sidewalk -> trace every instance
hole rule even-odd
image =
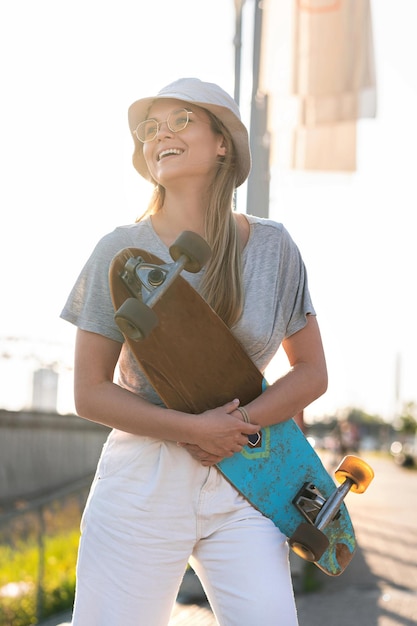
[[[366,493],[362,495],[348,494],[347,504],[353,520],[358,541],[358,547],[354,559],[342,576],[331,578],[323,574],[313,565],[308,564],[306,570],[302,561],[296,557],[292,557],[294,584],[300,626],[391,626],[417,626],[417,472],[396,466],[392,460],[366,455],[368,461],[373,466],[376,476]],[[216,622],[208,606],[193,604],[198,596],[198,586],[194,576],[188,579],[183,587],[177,603],[174,609],[169,626],[216,626]],[[70,619],[68,614],[38,626],[67,626]],[[307,575],[317,588],[307,593],[303,588],[303,579]]]
[[[375,478],[364,495],[348,494],[347,504],[353,520],[358,542],[358,549],[352,562],[341,577],[329,578],[317,570],[315,577],[320,587],[318,592],[299,596],[297,600],[300,626],[321,626],[325,623],[331,626],[416,626],[417,622],[417,470],[409,470],[396,466],[392,460],[365,455],[375,471]]]

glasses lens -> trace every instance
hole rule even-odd
[[[169,114],[167,121],[168,126],[172,132],[178,132],[184,129],[187,125],[189,121],[189,112],[185,109],[180,109],[174,111]]]
[[[150,119],[142,122],[138,125],[135,132],[138,138],[141,142],[145,142],[153,140],[157,133],[158,129],[158,125],[156,120]]]
[[[134,132],[139,140],[144,143],[151,141],[156,137],[159,128],[162,123],[151,118],[140,123]],[[189,116],[190,112],[185,109],[179,109],[170,113],[166,121],[168,128],[173,132],[178,132],[184,129],[187,125],[189,121]]]

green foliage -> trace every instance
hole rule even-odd
[[[8,546],[0,546],[0,586],[6,594],[15,590],[16,595],[5,595],[0,598],[0,623],[5,626],[26,626],[37,623],[36,616],[38,605],[41,609],[40,617],[44,618],[71,607],[73,602],[75,586],[75,566],[79,533],[77,529],[69,533],[45,538],[44,549],[43,579],[41,589],[38,589],[39,561],[39,547],[33,544],[19,545],[13,550]]]
[[[379,425],[384,423],[384,420],[380,416],[374,415],[369,414],[362,410],[357,408],[349,408],[346,413],[346,418],[348,422],[359,425]]]
[[[37,624],[39,620],[72,607],[75,589],[75,569],[79,538],[80,502],[74,499],[63,504],[56,502],[39,511],[33,511],[18,518],[4,530],[0,530],[0,625],[5,626],[29,626]]]
[[[311,562],[305,561],[304,564],[302,587],[303,592],[308,593],[316,592],[320,590],[321,585],[317,578],[317,569],[315,565]]]
[[[398,431],[406,435],[412,435],[417,433],[417,406],[415,402],[410,402],[405,404],[403,408],[402,413],[398,421]]]
[[[402,433],[406,435],[411,435],[417,432],[417,423],[415,419],[413,417],[405,415],[400,417],[400,426],[399,431]]]
[[[43,587],[43,604],[42,616],[45,617],[66,609],[71,608],[74,600],[75,582],[75,570],[77,550],[79,538],[79,533],[78,529],[66,535],[55,537],[46,542],[45,551],[45,569]]]

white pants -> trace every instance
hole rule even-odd
[[[198,463],[183,449],[174,444],[113,431],[103,451],[82,520],[82,530],[77,569],[77,589],[72,626],[167,626],[188,560],[199,576],[220,626],[297,626],[297,620],[288,559],[288,547],[284,536],[271,522],[257,511],[229,484],[215,467],[205,468]]]

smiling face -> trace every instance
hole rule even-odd
[[[198,180],[203,184],[209,185],[218,167],[219,158],[225,156],[226,150],[223,135],[213,132],[209,116],[204,110],[191,104],[172,99],[162,99],[156,101],[152,106],[148,114],[148,119],[152,118],[158,122],[158,130],[154,139],[143,144],[143,154],[150,173],[155,181],[166,188],[186,179]],[[190,110],[189,121],[185,128],[177,132],[173,132],[168,126],[166,121],[169,115],[180,109]]]

